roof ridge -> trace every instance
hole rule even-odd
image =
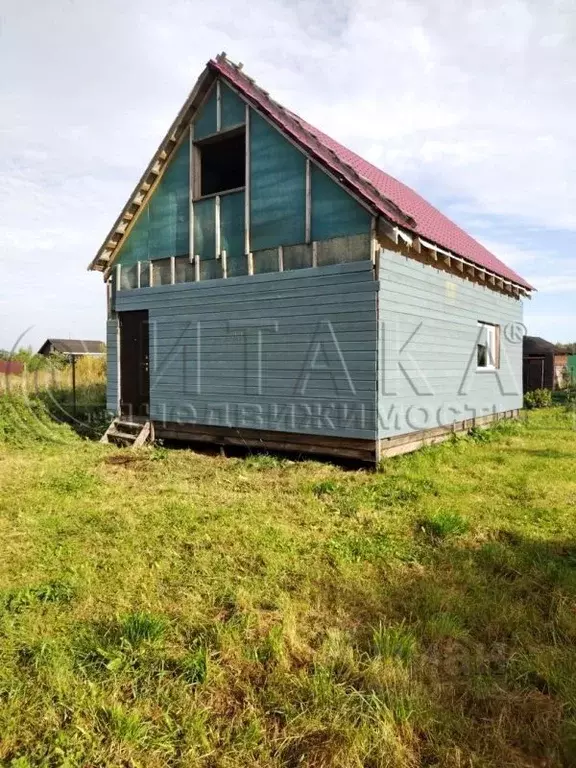
[[[376,212],[394,224],[406,227],[413,236],[424,238],[464,260],[528,289],[533,289],[522,277],[508,267],[479,242],[414,190],[308,123],[299,116],[270,97],[268,93],[243,71],[242,66],[234,63],[225,54],[221,54],[209,62],[208,66],[221,75],[249,102],[253,104],[285,133],[316,159],[343,184],[360,197]]]
[[[292,111],[271,97],[268,91],[259,86],[255,79],[250,77],[244,73],[241,66],[232,62],[224,53],[218,55],[214,61],[219,65],[218,69],[221,74],[227,74],[219,68],[223,65],[233,68],[236,74],[247,81],[256,89],[265,96],[268,101],[297,124],[316,144],[323,152],[328,152],[355,177],[362,179],[365,184],[369,185],[374,195],[391,207],[396,215],[401,217],[407,225],[412,226],[416,224],[415,220],[393,201],[385,196],[366,178],[339,156],[335,151],[328,147],[315,135],[318,131]]]
[[[375,216],[380,216],[394,226],[405,228],[412,237],[430,241],[434,248],[443,249],[461,261],[467,262],[525,289],[533,289],[528,283],[464,230],[412,189],[312,125],[274,99],[243,71],[243,64],[232,62],[224,52],[208,62],[116,221],[88,268],[101,270],[108,274],[123,239],[154,188],[174,149],[191,120],[212,78],[220,76],[236,90],[246,102],[256,109],[290,140],[314,160],[351,194],[362,201]]]

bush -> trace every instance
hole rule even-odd
[[[530,409],[548,407],[552,405],[552,394],[550,390],[546,389],[538,389],[528,392],[524,395],[524,407]]]

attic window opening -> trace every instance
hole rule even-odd
[[[243,127],[197,143],[198,157],[200,169],[200,197],[234,190],[245,186],[245,130]]]

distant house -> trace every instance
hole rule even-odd
[[[540,337],[525,336],[523,340],[523,383],[524,393],[538,389],[555,389],[555,355],[554,344]]]
[[[566,382],[568,371],[568,353],[565,351],[560,351],[554,350],[554,382],[556,388],[561,388]]]
[[[411,189],[350,151],[272,99],[238,66],[222,55],[209,62],[89,267],[104,274],[108,298],[108,408],[119,416],[117,435],[148,419],[157,437],[375,460],[447,438],[454,432],[516,414],[522,406],[522,346],[516,338],[522,325],[522,298],[532,291],[528,283]]]
[[[102,341],[94,340],[60,339],[47,339],[38,351],[38,354],[45,356],[56,353],[77,357],[79,356],[100,355],[105,354],[105,346]]]
[[[560,388],[570,384],[576,383],[576,354],[571,354],[569,350],[565,349],[556,349],[554,353],[554,369],[555,383],[556,387]]]

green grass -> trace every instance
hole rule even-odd
[[[419,526],[421,530],[432,538],[441,539],[464,534],[469,530],[469,522],[457,513],[448,513],[440,511],[426,517],[419,521]]]
[[[385,462],[378,474],[311,461],[295,462],[268,456],[229,459],[185,450],[146,448],[134,453],[80,439],[70,428],[52,425],[39,408],[33,419],[20,401],[0,399],[0,703],[0,766],[143,766],[368,768],[576,766],[576,432],[568,415],[560,408],[531,412],[524,423],[500,425],[489,431]]]

